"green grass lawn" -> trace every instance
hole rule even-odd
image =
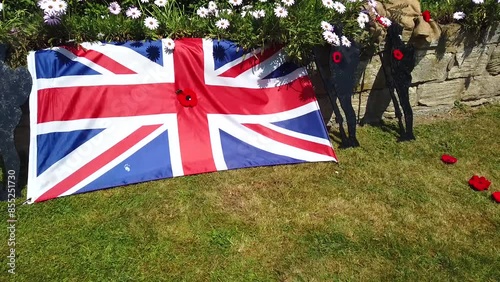
[[[16,275],[8,275],[6,262],[1,264],[0,281],[185,281],[450,281],[498,281],[500,274],[500,205],[492,202],[491,193],[500,190],[500,106],[489,106],[474,110],[457,110],[443,119],[421,122],[416,127],[417,141],[398,144],[392,123],[385,127],[359,127],[360,149],[336,150],[340,163],[320,163],[245,169],[158,181],[56,199],[41,203],[17,207],[16,252]],[[493,183],[488,191],[477,192],[468,187],[467,181],[474,174],[484,175]],[[455,165],[445,165],[439,159],[444,152],[459,158]],[[8,253],[7,240],[0,247],[4,260]],[[7,211],[6,203],[0,203],[1,210]]]

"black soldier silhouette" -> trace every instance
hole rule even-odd
[[[330,98],[335,116],[335,120],[339,125],[339,129],[341,140],[341,148],[357,147],[360,145],[356,137],[356,125],[357,121],[355,112],[352,103],[352,97],[356,83],[356,78],[355,74],[360,61],[360,49],[355,42],[351,40],[351,46],[345,46],[341,44],[338,46],[331,46],[329,55],[329,73],[324,69],[318,67],[319,72],[324,84]],[[337,99],[345,115],[348,132],[347,136],[343,126],[343,118],[337,103]],[[339,25],[335,25],[335,33],[340,39],[342,36],[342,27]],[[316,64],[321,66],[322,62],[318,62],[319,57],[316,57]]]
[[[0,200],[4,201],[8,200],[8,195],[14,187],[15,191],[15,198],[21,197],[21,191],[19,175],[21,161],[15,145],[14,132],[21,119],[22,113],[21,107],[27,100],[31,90],[32,80],[29,71],[25,68],[12,69],[4,63],[5,55],[5,51],[4,46],[0,46],[0,155],[1,157],[0,162],[2,165],[2,181],[0,184]]]
[[[413,114],[409,98],[409,88],[411,83],[412,77],[411,73],[415,66],[415,48],[410,44],[405,44],[401,37],[403,30],[402,26],[394,21],[387,29],[386,43],[384,50],[381,54],[382,68],[386,77],[387,84],[395,110],[395,114],[398,119],[400,134],[400,141],[414,140],[415,138],[413,131]],[[399,101],[396,97],[394,90],[396,90]],[[402,119],[404,113],[404,125]],[[401,112],[400,106],[404,112]]]

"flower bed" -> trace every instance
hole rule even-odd
[[[355,40],[365,47],[373,46],[373,31],[391,24],[391,20],[378,8],[386,5],[388,1],[360,0],[249,0],[199,1],[177,0],[134,0],[114,1],[56,0],[22,1],[5,0],[1,3],[0,42],[6,43],[12,46],[10,60],[13,65],[25,64],[26,53],[30,50],[74,42],[97,41],[118,41],[166,38],[199,37],[222,38],[234,41],[245,48],[269,46],[275,44],[286,46],[287,51],[292,58],[305,63],[310,60],[312,46],[327,44],[349,44],[350,40]],[[498,0],[447,0],[446,2],[433,0],[422,0],[423,9],[430,9],[422,14],[424,21],[432,21],[433,15],[439,23],[458,21],[469,29],[489,26],[500,19]],[[403,1],[391,8],[402,10],[409,6],[419,6],[415,9],[420,13],[420,5],[417,0]],[[342,25],[345,38],[341,40],[331,33],[332,25]],[[405,14],[396,12],[391,14],[393,20]]]

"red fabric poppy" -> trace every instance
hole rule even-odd
[[[183,90],[178,90],[176,91],[177,97],[178,100],[181,105],[185,107],[193,107],[197,105],[197,97],[196,93],[192,90],[188,88]]]
[[[497,192],[492,193],[492,198],[498,203],[500,203],[500,192],[497,191]]]
[[[388,26],[382,21],[382,17],[380,16],[376,16],[376,21],[383,26],[387,28]]]
[[[457,159],[454,157],[450,155],[444,154],[443,154],[441,158],[441,160],[445,163],[449,164],[453,164],[457,162]]]
[[[476,175],[474,175],[468,182],[470,186],[474,189],[478,191],[483,191],[488,189],[491,184],[491,182],[484,177],[480,177]]]
[[[430,22],[431,16],[430,12],[429,10],[425,10],[422,14],[423,18],[426,22]]]
[[[334,62],[338,64],[339,63],[342,61],[342,56],[341,52],[337,51],[335,51],[332,55],[332,59]]]
[[[393,49],[393,57],[397,60],[399,61],[403,59],[404,55],[399,49],[395,49],[394,51]]]

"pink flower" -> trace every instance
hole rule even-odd
[[[117,15],[121,12],[121,8],[120,6],[117,2],[114,2],[110,3],[110,4],[108,8],[110,12],[111,13],[115,15]]]

